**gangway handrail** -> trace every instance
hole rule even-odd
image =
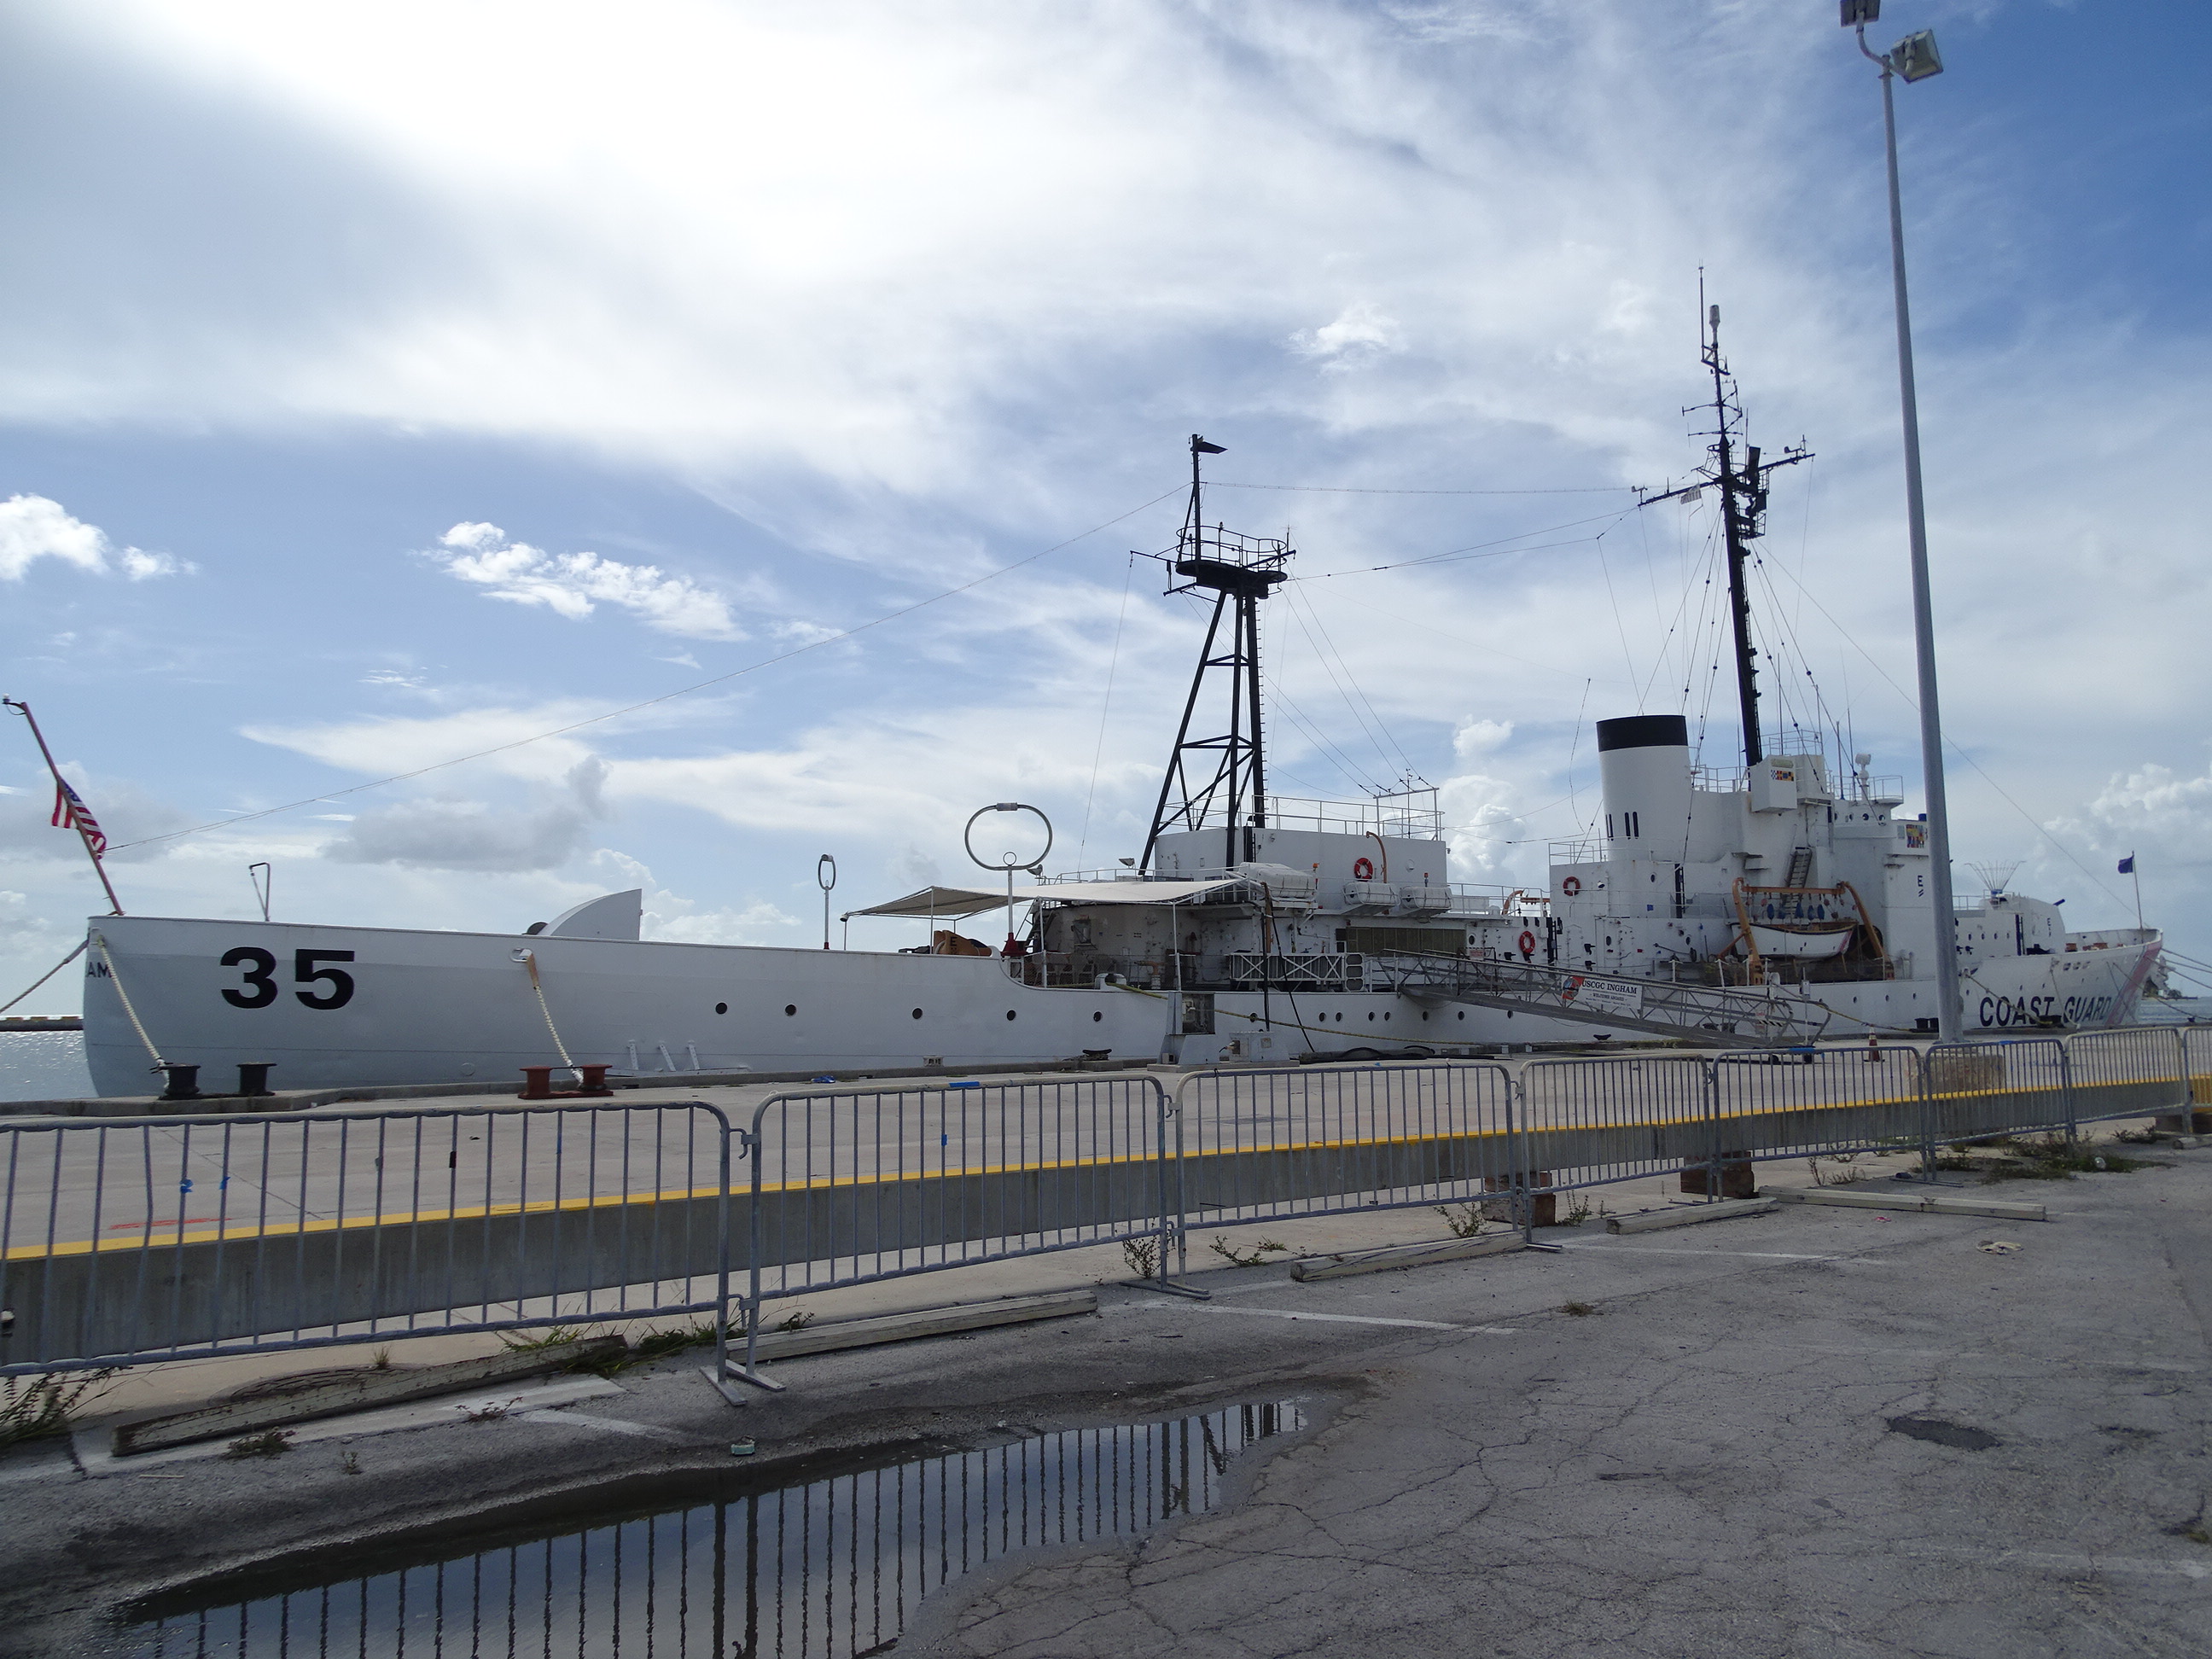
[[[1677,1036],[1693,1036],[1704,1042],[1727,1046],[1764,1047],[1802,1044],[1823,1034],[1833,1013],[1824,1004],[1765,991],[1714,988],[1571,969],[1529,962],[1473,958],[1402,951],[1371,951],[1367,953],[1370,983],[1379,976],[1401,994]]]

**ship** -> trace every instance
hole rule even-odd
[[[1137,1061],[1187,1066],[1425,1059],[1662,1039],[1747,1048],[1932,1036],[1940,1028],[1936,952],[1955,952],[1967,1034],[2038,1033],[2129,1024],[2160,956],[2157,928],[2069,931],[2057,903],[2003,890],[1941,918],[1932,902],[1927,826],[1869,755],[1762,731],[1747,571],[1774,471],[1808,458],[1802,447],[1768,457],[1743,441],[1741,408],[1720,356],[1717,308],[1704,355],[1714,380],[1715,439],[1694,483],[1645,501],[1713,490],[1722,507],[1742,742],[1741,765],[1702,765],[1684,713],[1635,713],[1595,722],[1602,803],[1588,834],[1551,844],[1546,890],[1455,882],[1438,791],[1417,777],[1349,803],[1269,793],[1260,611],[1291,574],[1291,544],[1207,523],[1203,459],[1223,449],[1194,434],[1188,501],[1175,546],[1158,556],[1170,591],[1210,601],[1210,618],[1142,849],[1114,866],[975,887],[934,885],[851,914],[922,921],[928,942],[909,951],[702,945],[641,939],[642,892],[611,892],[515,933],[119,915],[89,921],[84,1019],[87,1059],[101,1096],[146,1095],[154,1066],[292,1089],[499,1082],[548,1066],[634,1079],[756,1073],[769,1077]],[[1005,904],[1010,933],[996,949],[948,925]]]

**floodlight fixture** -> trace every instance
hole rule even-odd
[[[1841,0],[1841,26],[1846,27],[1859,27],[1879,21],[1881,0]]]
[[[1897,73],[1909,83],[1940,74],[1943,69],[1932,30],[1923,30],[1907,36],[1893,47],[1889,56]]]

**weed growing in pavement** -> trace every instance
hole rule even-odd
[[[349,1449],[342,1453],[341,1473],[347,1475],[359,1475],[362,1473],[357,1453]]]
[[[0,1391],[0,1447],[67,1432],[82,1403],[104,1391],[118,1373],[115,1368],[78,1373],[50,1373],[33,1378],[8,1377]]]
[[[1867,1172],[1856,1168],[1823,1171],[1820,1158],[1808,1158],[1807,1164],[1816,1186],[1820,1188],[1838,1187],[1851,1184],[1862,1179]],[[1834,1161],[1848,1163],[1855,1155],[1850,1154],[1834,1155]]]
[[[464,1409],[464,1417],[470,1422],[480,1423],[499,1420],[509,1416],[519,1401],[518,1398],[503,1402],[488,1402],[481,1407]]]
[[[801,1311],[790,1315],[775,1327],[777,1330],[784,1332],[796,1332],[805,1328],[814,1321],[815,1316],[811,1312]]]
[[[1211,1245],[1212,1250],[1234,1266],[1243,1267],[1262,1265],[1269,1253],[1287,1253],[1289,1247],[1276,1242],[1263,1238],[1248,1253],[1240,1253],[1229,1244],[1225,1237],[1217,1235]]]
[[[1124,1241],[1121,1247],[1125,1260],[1133,1277],[1141,1279],[1149,1279],[1157,1276],[1160,1265],[1161,1240],[1158,1235],[1149,1235]]]
[[[1576,1190],[1569,1194],[1567,1208],[1563,1219],[1563,1224],[1575,1227],[1593,1218],[1601,1220],[1610,1213],[1603,1199],[1595,1200],[1595,1205],[1587,1192]]]
[[[224,1459],[237,1461],[278,1456],[294,1449],[291,1443],[295,1437],[293,1430],[271,1429],[230,1442],[222,1455]]]
[[[391,1350],[388,1346],[380,1346],[372,1351],[371,1369],[380,1371],[389,1370],[394,1368]]]
[[[1455,1236],[1462,1239],[1472,1239],[1480,1236],[1488,1218],[1479,1205],[1468,1204],[1458,1206],[1436,1206],[1435,1210]]]
[[[1571,1316],[1583,1317],[1596,1314],[1598,1310],[1591,1304],[1578,1301],[1569,1301],[1562,1305],[1560,1311]]]
[[[713,1322],[702,1322],[690,1327],[653,1332],[635,1340],[621,1359],[624,1368],[665,1358],[696,1346],[712,1345],[717,1340],[716,1328]]]

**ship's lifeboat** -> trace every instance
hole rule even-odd
[[[1831,958],[1842,955],[1849,946],[1857,924],[1849,919],[1799,923],[1751,923],[1751,932],[1756,950],[1763,957]]]

